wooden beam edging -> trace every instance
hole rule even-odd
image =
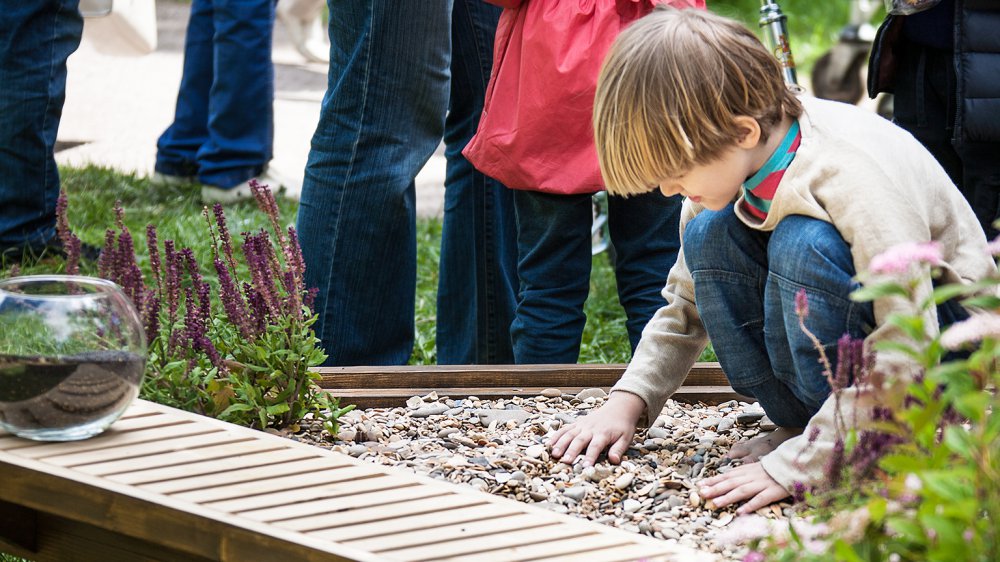
[[[484,399],[537,396],[544,388],[555,388],[574,394],[585,388],[601,388],[608,390],[618,381],[625,369],[625,364],[559,364],[555,365],[454,365],[408,366],[322,367],[315,369],[321,376],[320,386],[347,403],[356,404],[359,408],[396,407],[404,405],[407,398],[436,391],[439,395],[459,398],[474,396]],[[714,362],[699,362],[694,365],[684,383],[673,398],[681,402],[717,404],[731,400],[753,401],[733,391],[719,363]]]

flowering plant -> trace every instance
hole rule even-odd
[[[822,489],[798,490],[801,517],[791,524],[777,525],[748,520],[735,526],[765,530],[743,538],[756,538],[746,559],[875,561],[880,560],[993,560],[1000,545],[1000,429],[1000,399],[995,392],[1000,382],[1000,300],[997,296],[1000,274],[974,284],[941,284],[928,294],[921,288],[942,263],[940,248],[934,243],[900,245],[873,260],[854,299],[901,298],[912,304],[912,313],[891,315],[887,320],[908,337],[908,343],[897,341],[875,344],[874,353],[902,353],[919,367],[919,374],[910,381],[891,381],[876,370],[871,357],[864,356],[859,341],[841,340],[836,373],[827,369],[835,397],[849,380],[872,387],[872,412],[838,412],[840,433],[826,473],[828,481]],[[945,303],[957,301],[975,313],[938,333],[927,326],[928,313]],[[872,420],[859,426],[847,423],[849,416]],[[989,244],[993,256],[1000,254],[1000,241]],[[805,306],[800,312],[804,330]]]
[[[151,278],[148,283],[137,262],[133,238],[124,223],[122,207],[116,206],[117,230],[108,229],[98,265],[100,275],[119,284],[134,303],[144,320],[149,350],[144,398],[259,429],[293,427],[308,414],[322,419],[327,430],[336,434],[338,417],[354,406],[340,407],[338,400],[324,393],[315,382],[320,376],[309,369],[326,360],[312,327],[315,317],[311,310],[312,292],[304,289],[304,265],[294,227],[280,228],[277,204],[270,190],[253,182],[251,186],[259,207],[270,219],[271,232],[243,233],[239,259],[220,204],[203,212],[211,239],[216,288],[204,277],[191,248],[177,248],[172,240],[164,241],[161,250],[155,225],[147,225],[146,240]],[[239,281],[244,272],[249,280]]]

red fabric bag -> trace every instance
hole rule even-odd
[[[592,193],[604,189],[597,158],[592,125],[592,112],[597,79],[602,62],[614,39],[625,26],[651,11],[655,4],[704,8],[705,0],[489,0],[505,8],[497,28],[493,67],[478,131],[462,152],[477,169],[513,188],[560,194]]]

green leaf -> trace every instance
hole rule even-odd
[[[836,560],[839,562],[866,562],[855,551],[853,547],[841,539],[837,539],[834,544],[834,552],[836,556]]]
[[[867,503],[867,508],[872,521],[876,525],[881,523],[885,516],[887,511],[887,500],[884,498],[879,496],[875,496]]]
[[[289,411],[289,406],[285,403],[279,403],[267,407],[266,410],[267,414],[273,416],[277,416]]]
[[[978,421],[983,419],[987,412],[991,397],[986,391],[975,391],[969,392],[955,398],[954,403],[954,407],[959,413],[973,421]]]
[[[945,428],[944,437],[944,443],[952,451],[968,461],[972,460],[976,445],[972,437],[964,428],[955,425]]]
[[[1000,307],[1000,298],[990,295],[972,297],[961,301],[962,305],[968,308],[977,308],[989,310],[995,310]]]
[[[934,289],[931,297],[934,303],[938,305],[962,295],[969,294],[973,289],[964,285],[958,284],[947,284]]]
[[[888,472],[897,474],[914,473],[926,468],[922,459],[910,455],[900,454],[888,454],[880,460],[879,466]]]
[[[881,283],[873,285],[865,286],[852,292],[850,296],[852,300],[860,302],[866,302],[890,296],[898,296],[904,298],[909,299],[910,295],[906,288],[897,283]]]

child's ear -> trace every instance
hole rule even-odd
[[[736,144],[741,148],[748,149],[756,147],[761,138],[762,134],[761,126],[755,118],[749,116],[742,115],[735,117],[734,121],[740,134]]]

